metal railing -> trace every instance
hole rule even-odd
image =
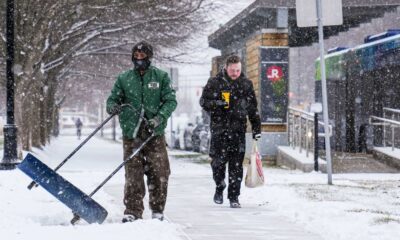
[[[383,146],[386,147],[387,137],[388,139],[387,134],[388,136],[386,129],[388,126],[391,130],[391,143],[392,151],[394,151],[395,147],[395,129],[400,127],[400,121],[392,120],[394,119],[389,119],[384,117],[370,116],[369,120],[369,124],[375,126],[383,126]],[[386,116],[385,111],[384,112],[384,116]],[[388,110],[386,111],[390,111],[392,110]],[[400,111],[398,112],[399,114],[400,112]],[[384,108],[387,109],[389,108]],[[396,109],[391,109],[394,110]]]
[[[384,107],[383,110],[383,118],[386,119],[390,119],[396,121],[396,120],[400,120],[400,110],[386,107]],[[383,146],[386,147],[387,131],[387,125],[383,125]],[[391,130],[392,134],[392,145],[394,145],[394,133],[393,129]],[[391,116],[390,118],[388,117]],[[393,150],[393,147],[392,148]]]
[[[318,146],[318,137],[324,137],[326,135],[318,131],[319,127],[324,125],[323,121],[318,121],[317,113],[308,112],[298,109],[292,107],[288,107],[288,135],[289,145],[294,149],[299,146],[299,152],[302,153],[303,149],[306,151],[306,155],[308,158],[310,150],[314,148],[314,156],[317,150],[315,150]],[[332,136],[332,127],[333,126],[329,125],[329,136]],[[317,132],[319,136],[315,138]],[[318,124],[315,124],[316,120]]]

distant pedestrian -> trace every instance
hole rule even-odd
[[[107,100],[107,112],[110,114],[119,114],[120,125],[122,129],[123,137],[124,159],[128,158],[154,131],[155,136],[144,147],[139,154],[125,164],[125,178],[124,201],[125,207],[124,216],[121,222],[131,222],[142,218],[142,214],[144,210],[143,199],[145,195],[145,188],[144,175],[146,175],[149,194],[149,204],[152,211],[152,218],[163,220],[164,216],[163,214],[166,203],[168,182],[170,171],[170,167],[166,147],[166,143],[164,133],[168,119],[177,106],[175,92],[171,85],[170,79],[167,73],[151,65],[151,61],[153,54],[153,48],[148,42],[139,42],[132,48],[132,60],[134,65],[134,69],[129,70],[119,75]],[[130,104],[134,109],[127,107],[122,108],[121,104]],[[142,121],[143,116],[147,121]]]
[[[80,140],[81,136],[81,131],[83,124],[81,120],[79,119],[81,118],[77,118],[76,122],[75,120],[75,125],[76,127],[78,140]]]
[[[230,207],[235,208],[240,208],[239,198],[241,185],[243,177],[243,163],[245,151],[245,135],[247,127],[247,118],[248,116],[252,127],[253,139],[257,140],[261,138],[261,128],[260,117],[257,108],[257,101],[252,82],[241,72],[241,64],[239,56],[232,55],[227,58],[224,68],[214,77],[210,79],[204,89],[200,100],[200,104],[204,110],[210,113],[211,121],[210,127],[211,133],[210,153],[209,154],[212,159],[211,165],[213,173],[213,178],[216,184],[216,188],[214,196],[214,202],[218,204],[223,204],[223,192],[226,186],[225,180],[226,164],[228,164],[229,179],[228,194],[228,198],[230,201]]]

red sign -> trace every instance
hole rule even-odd
[[[280,80],[283,76],[283,72],[281,67],[277,66],[272,66],[267,69],[267,77],[270,81],[275,82]]]

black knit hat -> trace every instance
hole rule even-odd
[[[149,43],[144,41],[141,41],[134,45],[134,47],[132,49],[132,59],[133,61],[133,56],[134,52],[139,51],[146,53],[149,58],[151,58],[153,55],[153,48]]]

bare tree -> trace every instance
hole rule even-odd
[[[15,18],[16,46],[15,56],[16,92],[16,120],[19,127],[20,142],[24,149],[29,150],[32,145],[38,147],[45,145],[49,138],[52,127],[57,100],[64,94],[59,90],[69,82],[78,82],[83,89],[97,90],[97,86],[89,83],[85,85],[76,74],[81,62],[88,62],[100,66],[105,57],[109,63],[130,53],[130,46],[139,40],[146,40],[152,43],[159,52],[166,48],[175,50],[177,54],[170,59],[176,59],[184,53],[187,40],[196,32],[202,31],[208,20],[206,14],[213,6],[212,2],[206,2],[202,0],[165,1],[157,0],[122,0],[118,1],[94,0],[83,1],[73,0],[61,0],[57,1],[45,0],[15,0],[15,6],[16,14]],[[1,56],[0,64],[3,68],[5,56],[5,33],[1,33],[0,40]],[[0,26],[5,30],[5,14],[0,14]],[[102,68],[98,67],[88,73],[101,74]],[[110,78],[99,78],[95,80],[107,82]],[[5,13],[4,3],[0,8]],[[96,63],[90,62],[90,59],[96,59]],[[102,58],[93,56],[103,56]]]

